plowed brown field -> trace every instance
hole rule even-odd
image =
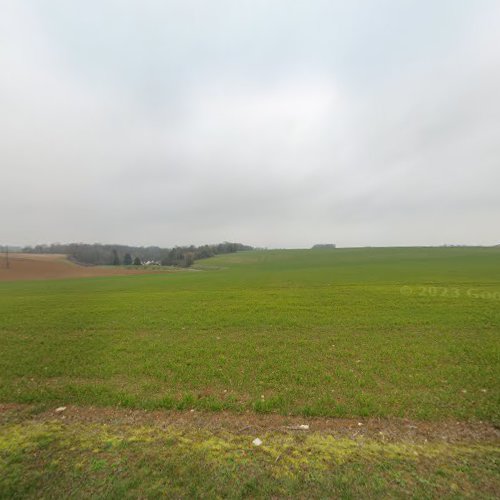
[[[0,281],[34,280],[55,279],[78,278],[104,276],[123,275],[142,274],[154,272],[159,272],[146,269],[128,269],[123,267],[89,266],[84,266],[74,263],[67,259],[67,256],[58,254],[31,254],[13,253],[9,255],[9,268],[6,267],[5,255],[0,255]]]

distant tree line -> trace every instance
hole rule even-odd
[[[78,263],[92,265],[134,265],[155,264],[159,265],[188,267],[192,265],[195,260],[211,257],[215,255],[253,249],[252,247],[238,243],[225,242],[219,244],[198,246],[179,246],[172,248],[163,248],[154,246],[146,247],[136,247],[123,245],[93,244],[78,243],[64,244],[37,245],[23,248],[22,252],[29,253],[65,254]]]
[[[336,244],[330,243],[326,243],[322,244],[317,244],[313,245],[312,249],[334,249],[336,248]]]

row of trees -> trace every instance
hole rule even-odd
[[[225,242],[219,244],[198,246],[179,246],[172,248],[163,248],[154,246],[146,247],[136,247],[123,245],[91,244],[79,243],[63,244],[57,243],[49,245],[39,245],[24,248],[22,252],[31,253],[55,253],[65,254],[78,263],[92,265],[141,265],[149,262],[165,265],[188,267],[196,260],[213,256],[218,254],[229,253],[245,250],[252,250],[251,246],[238,243]]]
[[[133,260],[131,254],[127,252],[124,256],[123,259],[123,265],[133,265],[138,266],[143,264],[140,258],[141,257],[136,256]],[[113,249],[113,260],[112,264],[115,265],[121,265],[120,258],[116,249]]]
[[[336,244],[330,243],[327,243],[323,244],[317,244],[313,245],[312,249],[334,249],[336,248]]]

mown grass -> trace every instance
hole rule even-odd
[[[500,485],[500,447],[487,444],[406,443],[402,442],[383,443],[372,439],[339,439],[317,433],[295,435],[269,432],[262,436],[263,444],[258,448],[252,445],[253,435],[246,433],[212,432],[206,429],[170,427],[164,428],[152,425],[113,425],[79,422],[64,424],[60,420],[40,422],[28,420],[0,425],[0,498],[36,497],[41,498],[159,498],[241,498],[245,497],[354,498],[432,498],[437,497],[496,498]]]
[[[397,248],[393,249],[363,249],[263,251],[220,256],[200,263],[201,271],[169,274],[35,282],[0,283],[0,400],[49,404],[114,405],[142,408],[184,408],[246,410],[322,416],[403,416],[421,419],[481,419],[500,422],[499,384],[500,374],[500,300],[500,248]]]

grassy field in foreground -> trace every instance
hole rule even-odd
[[[258,251],[221,256],[199,263],[201,270],[183,273],[51,281],[0,283],[0,401],[50,404],[113,405],[142,408],[168,408],[271,412],[324,416],[404,416],[419,419],[478,419],[500,422],[499,384],[500,374],[500,248],[395,248],[391,249],[365,249]]]
[[[423,440],[413,442],[394,440],[387,441],[385,436],[348,438],[317,432],[268,431],[261,434],[263,443],[259,448],[251,444],[255,435],[248,427],[239,432],[230,432],[224,427],[214,430],[183,424],[164,425],[156,419],[144,422],[120,422],[118,414],[113,417],[113,425],[108,421],[81,419],[66,421],[57,415],[38,417],[24,411],[0,413],[0,497],[75,498],[238,498],[242,497],[347,498],[422,498],[441,497],[496,498],[500,487],[500,447],[484,442],[469,443],[465,442],[447,443]]]

